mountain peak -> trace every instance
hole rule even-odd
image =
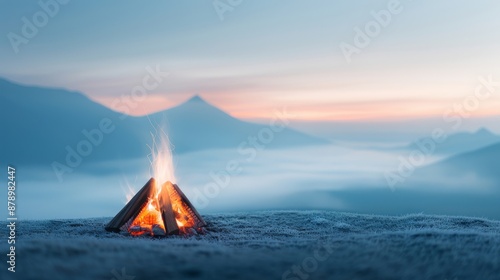
[[[198,110],[202,108],[210,108],[220,110],[219,108],[208,102],[200,96],[199,95],[195,95],[193,96],[187,100],[179,104],[177,107],[186,108],[197,108]]]
[[[479,129],[476,132],[476,134],[485,135],[493,135],[493,133],[489,130],[486,128],[483,127]]]
[[[193,96],[188,100],[184,103],[207,103],[203,98],[198,95],[195,95]]]
[[[208,102],[199,95],[194,95],[189,99],[178,105],[168,110],[171,111],[181,111],[188,112],[191,114],[195,113],[215,114],[213,113],[229,115],[223,111],[219,108],[212,104]]]

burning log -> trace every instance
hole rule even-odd
[[[159,196],[160,210],[167,235],[174,234],[178,234],[179,230],[176,219],[174,213],[172,209],[172,205],[169,192],[167,186],[166,188],[167,182],[162,187],[161,192]]]
[[[189,200],[176,184],[173,184],[173,186],[170,182],[170,185],[172,185],[173,189],[178,193],[181,199],[186,205],[188,210],[190,210],[192,216],[196,218],[196,224],[192,227],[195,228],[205,227],[206,223],[202,217],[191,203]]]
[[[151,178],[143,187],[126,205],[106,226],[105,229],[112,232],[119,232],[121,227],[131,219],[139,214],[142,209],[145,202],[148,198],[152,195],[155,183],[154,178]]]

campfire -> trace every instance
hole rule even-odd
[[[200,232],[206,223],[177,185],[173,184],[169,181],[161,185],[152,177],[146,184],[127,204],[108,224],[105,229],[114,232],[126,231],[135,236],[143,235],[160,236],[179,234],[190,234]]]
[[[153,144],[153,157],[152,164],[155,177],[150,179],[135,195],[126,205],[105,227],[106,231],[118,232],[123,231],[135,236],[149,235],[152,236],[161,236],[185,234],[194,234],[202,232],[206,223],[185,195],[177,185],[172,183],[170,180],[174,180],[173,171],[172,157],[167,139],[162,139],[160,146]]]

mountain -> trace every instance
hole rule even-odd
[[[175,145],[174,152],[183,152],[211,148],[232,148],[237,149],[241,146],[243,148],[254,146],[250,143],[249,138],[255,138],[259,147],[268,148],[281,148],[293,146],[321,144],[329,143],[327,141],[307,135],[289,128],[280,128],[283,124],[282,120],[277,120],[276,125],[276,131],[269,125],[264,125],[242,121],[231,116],[198,96],[194,96],[186,102],[175,107],[146,117],[153,121],[160,124],[164,123],[171,141]]]
[[[403,215],[409,213],[424,213],[429,214],[478,216],[499,219],[498,202],[500,198],[500,142],[486,147],[452,156],[440,161],[417,169],[412,172],[408,169],[410,165],[401,165],[394,174],[403,180],[391,191],[388,185],[379,185],[375,182],[369,182],[352,185],[343,190],[300,192],[286,199],[292,203],[299,200],[304,201],[321,201],[326,205],[340,205],[345,207],[337,210],[378,214]]]
[[[144,153],[146,146],[141,141],[133,127],[134,121],[122,122],[119,118],[122,114],[112,111],[106,107],[92,101],[81,93],[59,89],[19,85],[0,78],[0,124],[3,130],[2,145],[0,149],[0,158],[5,162],[14,164],[21,163],[26,164],[49,165],[55,161],[64,163],[69,150],[77,151],[79,149],[84,152],[82,158],[86,158],[99,160],[115,158],[120,159],[138,156]],[[98,133],[94,133],[103,121],[111,123],[109,127],[114,128],[113,133],[103,133],[101,138]],[[94,143],[90,146],[86,145],[90,142],[84,134],[84,130],[93,135]]]
[[[496,143],[500,143],[500,136],[492,133],[492,132],[484,128],[482,128],[473,133],[469,132],[462,132],[450,135],[446,139],[443,143],[436,144],[435,154],[439,154],[450,155],[463,153],[479,149]],[[419,143],[423,143],[427,142],[430,138],[422,138],[410,144],[407,148],[412,150],[419,149]]]
[[[237,148],[241,145],[250,147],[250,144],[242,144],[250,137],[260,137],[266,141],[265,148],[274,148],[305,145],[323,144],[328,142],[285,127],[281,132],[272,132],[268,126],[241,121],[231,116],[197,96],[178,106],[149,116],[121,118],[122,114],[114,111],[91,100],[81,93],[59,89],[19,85],[0,78],[0,126],[4,130],[0,150],[0,159],[4,162],[15,164],[19,163],[49,166],[56,161],[69,166],[96,160],[119,160],[147,156],[149,152],[147,145],[151,143],[151,132],[155,130],[151,123],[165,124],[176,153],[215,148]],[[81,157],[80,162],[74,157]]]
[[[396,173],[403,176],[404,181],[391,190],[387,185],[380,185],[376,182],[367,181],[363,183],[353,184],[347,188],[338,190],[305,190],[290,195],[283,199],[289,208],[296,204],[296,209],[306,209],[306,205],[313,205],[321,209],[334,209],[340,211],[389,215],[404,215],[408,213],[420,213],[444,215],[459,215],[485,217],[496,219],[500,219],[500,213],[498,205],[500,198],[500,142],[477,150],[453,156],[439,162],[416,169],[414,173],[408,173],[407,169],[401,168],[407,176]]]
[[[425,167],[426,170],[439,170],[445,175],[450,176],[454,176],[471,174],[480,178],[483,177],[492,179],[499,183],[500,183],[500,142],[477,150],[453,156],[435,164]]]

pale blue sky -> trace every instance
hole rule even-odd
[[[59,12],[15,53],[7,35],[11,32],[21,35],[23,16],[31,20],[35,13],[42,10],[37,1],[0,1],[0,76],[22,83],[61,87],[82,91],[94,100],[106,104],[123,94],[127,94],[146,74],[145,67],[158,65],[171,74],[134,113],[141,114],[169,107],[197,93],[235,115],[248,118],[263,117],[277,107],[288,106],[298,112],[298,117],[306,119],[347,119],[394,118],[438,115],[446,108],[473,92],[479,76],[492,75],[500,80],[500,37],[496,35],[500,29],[500,2],[491,0],[473,1],[400,1],[403,10],[398,14],[393,14],[391,20],[361,53],[353,55],[351,63],[347,62],[339,46],[342,41],[353,45],[354,27],[362,28],[374,18],[369,12],[385,9],[390,1],[350,1],[246,0],[225,14],[222,22],[211,1],[73,1],[59,7]],[[500,94],[482,106],[478,115],[492,115],[499,106]]]

